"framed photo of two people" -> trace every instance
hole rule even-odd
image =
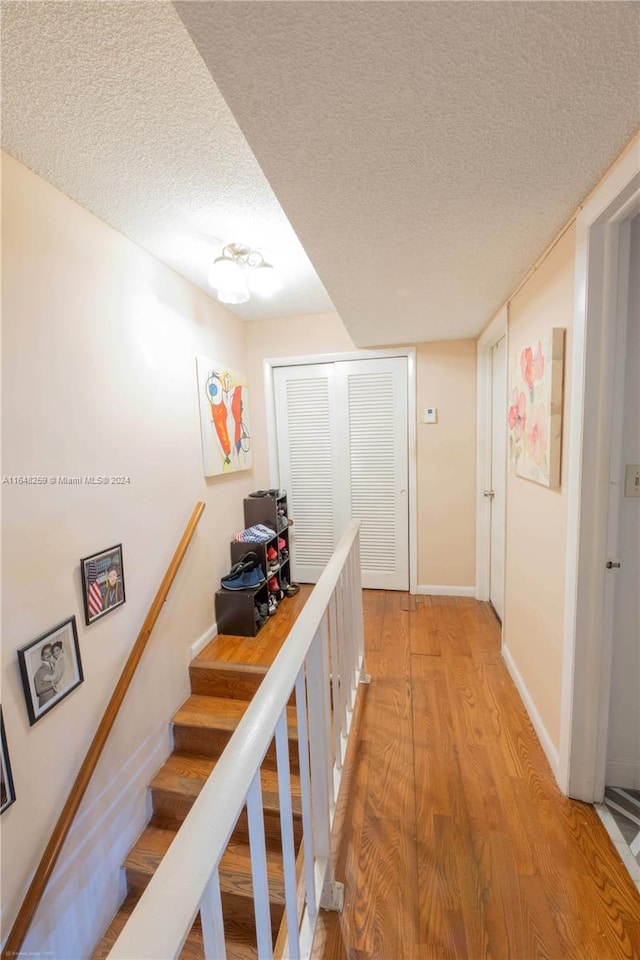
[[[86,625],[91,624],[125,602],[125,590],[122,551],[122,545],[120,544],[81,560],[81,573]]]
[[[84,680],[79,648],[75,617],[72,616],[25,646],[18,650],[18,658],[29,720],[32,725],[77,687]]]

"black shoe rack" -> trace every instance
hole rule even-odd
[[[275,576],[278,586],[277,594],[284,599],[281,582],[291,583],[292,578],[289,551],[289,533],[287,495],[274,490],[261,496],[249,496],[243,500],[245,528],[261,523],[275,531],[274,537],[267,541],[260,542],[242,541],[232,541],[230,545],[231,565],[236,564],[247,552],[255,552],[267,581],[251,589],[231,591],[222,588],[215,593],[215,609],[218,633],[240,636],[255,636],[266,620],[256,620],[256,610],[260,611],[268,602],[271,591],[269,583]],[[269,562],[266,555],[271,546],[277,552],[277,559]],[[278,548],[278,541],[284,541],[284,547]]]

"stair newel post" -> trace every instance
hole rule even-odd
[[[342,743],[342,728],[340,720],[342,716],[342,700],[343,694],[339,674],[339,660],[337,640],[335,594],[334,592],[331,599],[328,612],[331,662],[332,702],[334,721],[333,725],[334,737],[334,749],[335,755],[334,760],[337,770],[341,770],[343,758]]]
[[[315,859],[313,833],[313,823],[311,803],[311,787],[309,757],[309,733],[307,719],[307,705],[305,677],[303,668],[296,678],[296,706],[298,733],[299,765],[300,777],[304,856],[305,882],[307,906],[310,918],[314,920],[317,913],[317,902],[315,884],[314,863]]]
[[[326,614],[322,620],[314,637],[307,660],[307,684],[309,704],[309,734],[314,841],[316,855],[322,869],[324,879],[319,905],[326,909],[340,910],[342,906],[343,886],[335,881],[331,859],[331,825],[334,806],[334,783],[331,759],[331,731],[327,626]]]
[[[261,960],[272,960],[273,954],[266,851],[266,845],[261,785],[260,769],[258,769],[247,794],[247,809],[253,889],[258,955]]]
[[[280,815],[284,877],[287,929],[290,960],[300,960],[299,922],[297,908],[296,853],[293,826],[293,811],[291,787],[286,707],[279,719],[276,729],[276,746]]]
[[[217,866],[207,884],[200,906],[200,913],[205,955],[206,960],[226,960],[227,955],[224,932],[224,923],[219,874]]]

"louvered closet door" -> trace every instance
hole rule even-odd
[[[336,463],[334,452],[337,446],[334,379],[334,364],[319,364],[275,369],[274,373],[279,463],[280,487],[286,490],[290,515],[295,520],[290,532],[291,561],[294,579],[306,583],[316,583],[329,560],[342,532],[341,521],[334,511],[340,485],[335,475]]]
[[[408,561],[408,434],[407,411],[407,358],[384,358],[386,359],[341,362],[336,365],[336,390],[339,409],[346,411],[346,449],[343,456],[348,468],[349,497],[345,522],[350,518],[362,520],[360,534],[363,583],[366,588],[409,590]]]
[[[287,490],[291,516],[296,521],[291,533],[293,576],[303,582],[316,582],[351,517],[362,520],[361,539],[363,586],[371,588],[408,590],[408,571],[407,358],[391,358],[278,368],[274,372],[280,477],[280,485]]]

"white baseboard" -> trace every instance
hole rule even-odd
[[[624,761],[607,761],[606,766],[605,784],[607,785],[630,789],[640,789],[640,762]]]
[[[507,647],[503,645],[502,656],[512,679],[519,693],[554,775],[557,781],[559,773],[559,754],[547,731],[523,679]]]
[[[212,639],[217,635],[218,631],[216,621],[190,646],[190,660],[193,660]]]
[[[476,590],[475,586],[460,586],[438,585],[416,585],[416,595],[456,596],[465,597],[470,597],[474,598]]]

